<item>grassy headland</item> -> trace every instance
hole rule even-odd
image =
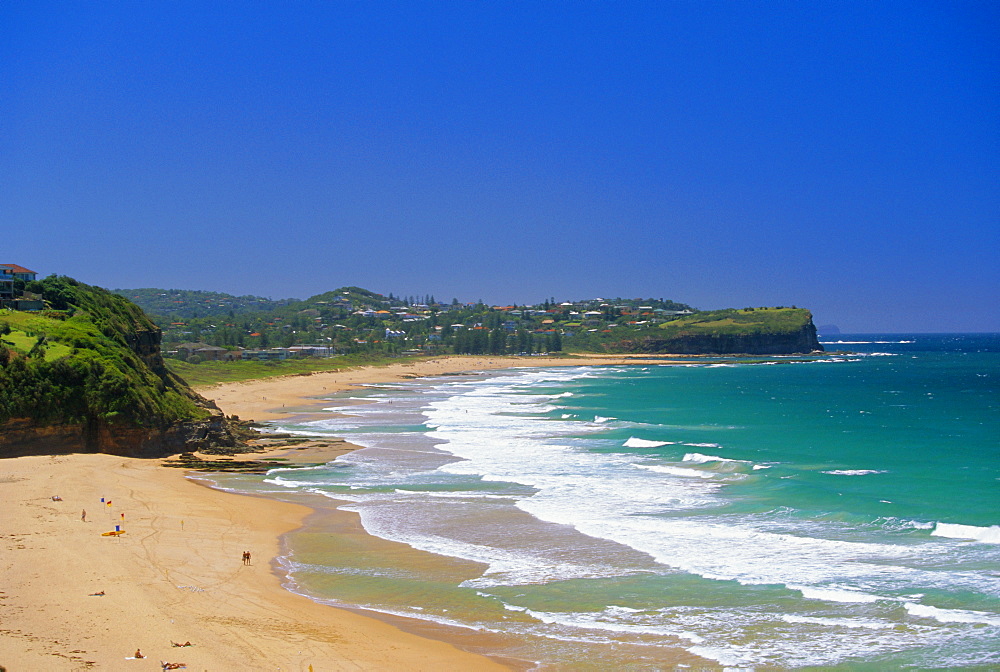
[[[160,353],[160,330],[135,304],[106,290],[63,277],[51,276],[38,284],[50,309],[40,313],[0,310],[0,456],[47,452],[112,452],[124,455],[152,455],[196,441],[203,447],[238,443],[218,408],[192,390],[183,379],[167,370]]]
[[[734,335],[741,334],[773,334],[795,332],[810,324],[812,316],[808,310],[795,308],[746,308],[705,311],[682,317],[659,325],[662,335],[669,338],[685,335],[714,334]]]

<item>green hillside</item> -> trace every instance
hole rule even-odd
[[[40,314],[0,310],[0,423],[17,418],[40,425],[98,422],[113,426],[160,427],[177,422],[207,419],[211,413],[200,398],[165,368],[159,353],[159,330],[139,308],[119,295],[63,277],[53,276],[41,281],[45,301],[53,308]]]

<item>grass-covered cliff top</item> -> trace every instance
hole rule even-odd
[[[733,335],[789,333],[799,331],[811,323],[812,316],[809,310],[797,308],[749,308],[745,309],[730,309],[702,312],[664,323],[659,326],[665,338],[693,335]]]
[[[138,307],[120,296],[64,277],[52,277],[42,281],[44,298],[54,309],[40,314],[0,310],[0,422],[15,418],[28,418],[40,424],[73,423],[97,418],[107,422],[146,426],[155,426],[177,421],[201,419],[209,415],[186,385],[163,367],[159,354],[159,331]]]

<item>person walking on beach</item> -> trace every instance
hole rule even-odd
[[[86,509],[82,510],[81,518],[82,522],[86,522]]]

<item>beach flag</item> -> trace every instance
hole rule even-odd
[[[115,525],[115,531],[118,532],[120,531],[120,525]]]
[[[111,500],[107,500],[106,504],[109,508],[110,507],[112,506],[112,502]]]
[[[101,503],[105,503],[105,498],[103,497],[100,498]]]

